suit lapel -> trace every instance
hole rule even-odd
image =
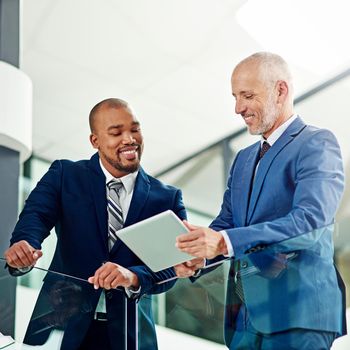
[[[234,203],[239,203],[238,208],[235,209],[240,213],[239,217],[241,222],[237,222],[238,226],[245,226],[246,224],[247,214],[252,182],[253,181],[255,168],[257,163],[260,149],[260,142],[258,142],[253,145],[251,150],[245,163],[244,168],[242,174],[242,187],[243,188],[239,189],[241,200],[237,202],[235,198]],[[234,195],[237,196],[236,192]]]
[[[136,179],[135,185],[131,202],[127,217],[124,223],[124,227],[129,226],[139,221],[140,216],[141,212],[144,207],[149,195],[150,187],[150,183],[146,173],[145,173],[141,167]],[[121,241],[117,240],[111,251],[111,254],[115,254],[115,253],[121,245]]]
[[[247,218],[247,223],[249,224],[251,220],[253,214],[261,191],[265,178],[272,163],[277,155],[283,150],[285,146],[291,142],[298,133],[306,126],[304,122],[298,117],[292,123],[277,140],[261,160],[259,164],[258,168],[256,172],[249,203]],[[273,184],[269,184],[270,186]]]
[[[90,173],[90,186],[94,201],[95,208],[98,225],[100,230],[99,235],[102,240],[107,252],[108,252],[108,226],[107,205],[105,177],[99,163],[99,157],[97,153],[92,156],[89,163]]]

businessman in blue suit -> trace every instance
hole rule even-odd
[[[44,343],[48,337],[52,320],[52,314],[46,314],[53,294],[56,302],[62,299],[62,309],[56,305],[61,316],[68,315],[63,326],[65,330],[61,350],[120,349],[124,348],[125,333],[128,325],[128,349],[135,349],[135,313],[136,303],[143,295],[163,292],[172,286],[171,281],[157,286],[157,282],[174,276],[174,269],[154,273],[118,239],[113,235],[116,229],[130,225],[166,210],[171,209],[183,220],[186,216],[180,190],[164,184],[147,174],[139,165],[144,144],[139,121],[127,103],[121,99],[110,98],[99,103],[90,111],[91,144],[98,152],[89,160],[76,161],[56,160],[29,196],[12,235],[11,245],[5,254],[10,271],[13,275],[19,275],[34,265],[42,255],[41,244],[54,226],[57,234],[57,246],[49,269],[88,280],[91,284],[73,286],[70,281],[55,281],[52,275],[47,275],[25,338],[26,343],[36,345]],[[139,344],[141,349],[153,350],[157,348],[150,297],[142,298],[142,306],[139,313],[143,318],[140,331],[145,333]],[[72,318],[67,307],[79,301],[79,312]],[[110,195],[114,188],[109,186],[114,183],[119,183],[118,191]],[[124,312],[127,307],[127,325]],[[50,290],[54,285],[56,289]]]
[[[306,349],[329,349],[334,339],[346,333],[345,314],[345,296],[344,285],[333,263],[333,251],[332,230],[322,229],[332,224],[343,192],[344,178],[340,149],[336,139],[330,131],[307,125],[293,112],[293,88],[292,79],[286,62],[278,55],[264,52],[254,54],[241,61],[235,68],[232,75],[232,93],[235,99],[235,112],[243,117],[250,134],[261,135],[261,140],[237,153],[232,166],[220,213],[208,228],[187,224],[192,233],[179,236],[177,244],[181,250],[199,258],[220,259],[224,256],[233,258],[228,284],[225,327],[226,343],[230,349]],[[255,276],[249,280],[256,284],[248,286],[249,279],[239,278],[249,259],[269,251],[269,247],[286,247],[286,242],[294,242],[305,237],[303,245],[290,246],[287,256],[293,256],[292,268],[286,268],[282,277],[267,282]],[[188,276],[202,264],[198,262],[177,267],[177,275]],[[261,300],[261,295],[273,295],[268,300]],[[314,235],[319,229],[322,234]],[[253,295],[251,287],[256,287]],[[292,286],[293,293],[289,293]]]

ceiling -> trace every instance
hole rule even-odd
[[[317,25],[313,21],[319,14],[313,9],[301,10],[298,17],[289,18],[283,7],[278,7],[273,14],[278,21],[271,19],[271,11],[266,11],[266,16],[259,7],[251,7],[237,15],[248,2],[236,0],[73,0],[22,0],[21,55],[21,69],[31,77],[34,89],[33,114],[33,150],[36,155],[49,160],[60,158],[79,159],[89,157],[94,151],[89,143],[88,114],[93,105],[106,97],[118,97],[127,100],[133,107],[142,124],[146,147],[142,163],[151,174],[159,171],[192,153],[244,126],[240,117],[234,115],[234,103],[230,89],[230,77],[233,67],[244,57],[254,52],[272,49],[288,59],[295,78],[295,88],[297,96],[350,66],[347,54],[334,48],[334,38],[344,36],[342,43],[348,42],[347,33],[341,31],[315,41],[304,31],[296,30],[291,36],[290,29],[299,28],[303,14],[312,33],[317,32]],[[314,97],[311,105],[305,102],[296,108],[306,121],[332,129],[340,139],[348,164],[349,132],[345,127],[350,104],[350,82],[344,81],[333,88],[330,96],[326,91]],[[329,47],[338,59],[332,64],[331,58],[326,61],[328,66],[317,64],[328,51]],[[253,22],[261,35],[267,29],[266,35],[254,36]],[[320,18],[322,27],[330,18]],[[278,34],[273,42],[269,43],[266,38],[274,39],[274,33]],[[326,11],[318,16],[328,16]],[[307,11],[313,11],[312,18]],[[305,46],[305,35],[308,40]]]

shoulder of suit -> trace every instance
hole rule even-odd
[[[325,128],[321,128],[313,125],[306,125],[305,131],[309,132],[310,133],[323,133],[321,132],[330,133],[334,133],[330,130]]]
[[[299,135],[303,138],[312,138],[316,137],[323,138],[327,138],[336,139],[335,135],[331,130],[324,128],[317,127],[312,125],[306,125],[306,126]]]
[[[59,160],[55,160],[51,165],[52,166],[59,166],[59,167],[67,169],[68,168],[75,169],[79,169],[85,168],[88,166],[89,160],[81,160],[75,161],[67,159],[57,159]]]

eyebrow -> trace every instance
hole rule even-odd
[[[110,128],[109,126],[107,130],[118,129],[122,128],[123,127],[125,126],[122,124],[118,124],[116,125],[111,125]],[[133,121],[132,124],[132,126],[140,126],[140,123],[136,121]]]
[[[239,95],[250,94],[254,94],[253,90],[244,90],[242,91],[241,91],[237,94]],[[238,96],[234,93],[231,94],[235,97]]]

